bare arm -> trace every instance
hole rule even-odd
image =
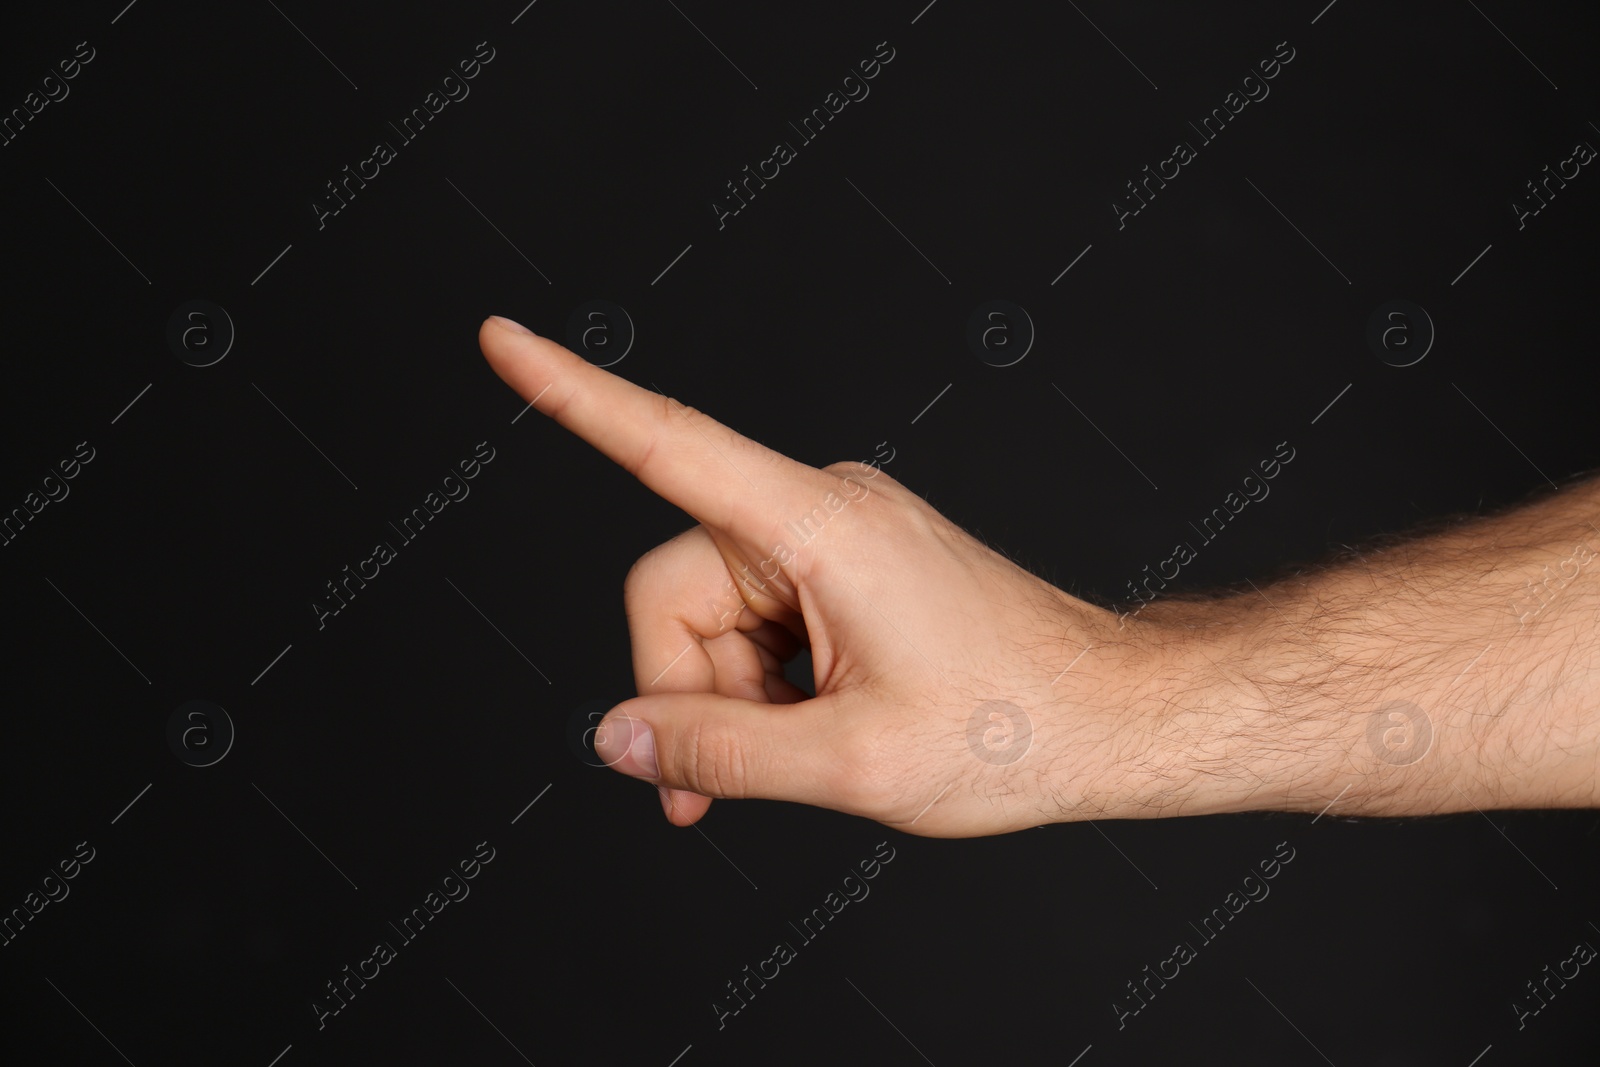
[[[702,413],[609,373],[509,322],[488,319],[479,339],[493,368],[533,406],[596,447],[700,523],[638,559],[623,584],[638,695],[610,710],[595,736],[596,751],[616,770],[654,784],[670,822],[691,825],[715,798],[765,797],[829,807],[927,836],[974,836],[1087,817],[1136,818],[1248,810],[1318,811],[1337,800],[1340,814],[1403,815],[1492,807],[1593,806],[1600,741],[1600,567],[1586,570],[1600,541],[1600,490],[1593,481],[1498,517],[1476,520],[1224,599],[1158,599],[1132,619],[1068,595],[988,548],[870,462],[813,468],[768,449]],[[811,698],[784,679],[783,661],[809,646],[817,694]]]
[[[1154,602],[1124,627],[1134,640],[1185,649],[1198,682],[1187,694],[1175,689],[1173,715],[1200,742],[1215,773],[1203,774],[1179,811],[1257,809],[1317,811],[1348,787],[1336,810],[1344,814],[1396,815],[1493,808],[1581,807],[1600,803],[1600,567],[1590,566],[1600,548],[1600,481],[1590,480],[1513,511],[1460,523],[1440,533],[1352,554],[1342,562],[1224,600]]]

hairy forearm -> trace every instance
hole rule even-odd
[[[1481,809],[1594,806],[1600,796],[1600,480],[1589,480],[1512,512],[1463,522],[1429,535],[1351,553],[1339,562],[1222,599],[1157,601],[1120,627],[1120,639],[1155,652],[1145,720],[1159,741],[1139,775],[1153,815],[1265,809],[1318,812],[1337,797],[1339,814],[1398,815]]]

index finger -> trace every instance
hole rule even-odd
[[[798,500],[815,494],[816,485],[808,476],[821,472],[762,445],[657,391],[647,390],[596,366],[558,344],[500,316],[491,316],[480,326],[479,344],[495,372],[530,404],[601,451],[652,490],[706,525],[759,537],[793,511]]]

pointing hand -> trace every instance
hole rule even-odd
[[[712,797],[784,799],[860,815],[921,835],[966,836],[1004,832],[1067,818],[1089,796],[1084,815],[1127,814],[1124,761],[1156,771],[1141,718],[1156,710],[1142,682],[1163,666],[1127,640],[1114,613],[1076,600],[992,551],[873,465],[843,462],[819,469],[795,461],[658,392],[641,388],[502,318],[489,318],[480,329],[480,345],[495,371],[518,393],[700,523],[635,562],[623,587],[638,696],[611,709],[596,734],[596,751],[616,770],[657,784],[670,822],[689,826],[705,813]],[[810,697],[783,678],[782,664],[804,646],[812,652],[816,697]]]

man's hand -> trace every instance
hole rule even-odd
[[[659,393],[640,388],[502,319],[490,318],[479,331],[482,348],[496,372],[523,396],[702,524],[641,557],[627,576],[625,596],[639,696],[614,708],[597,732],[597,751],[616,769],[666,787],[669,819],[684,826],[702,816],[712,796],[788,799],[867,817],[932,837],[992,834],[1072,817],[1075,805],[1092,792],[1088,814],[1138,815],[1127,767],[1151,764],[1159,736],[1147,719],[1161,716],[1165,660],[1146,655],[1120,634],[1114,613],[1075,600],[980,544],[886,474],[866,464],[840,463],[821,470],[796,462]],[[782,677],[781,663],[804,644],[811,648],[817,696],[809,699]]]
[[[1401,548],[1242,596],[1210,601],[1159,600],[1133,619],[1069,596],[986,547],[873,465],[841,462],[819,470],[792,460],[661,394],[641,388],[502,318],[486,320],[479,341],[495,372],[535,407],[584,439],[701,524],[641,557],[624,584],[638,696],[613,708],[596,734],[596,750],[615,769],[657,784],[670,821],[687,826],[703,816],[712,797],[786,799],[868,817],[914,834],[948,837],[995,834],[1051,822],[1255,810],[1318,811],[1338,798],[1338,814],[1388,814],[1595,803],[1599,593],[1595,576],[1549,609],[1537,634],[1507,606],[1540,561],[1580,527],[1570,515],[1527,509],[1520,550],[1503,550],[1504,522]],[[811,649],[817,696],[810,698],[783,678],[782,664],[803,645]]]

